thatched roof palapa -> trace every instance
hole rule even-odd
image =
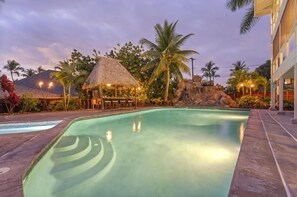
[[[140,86],[137,80],[134,79],[134,78],[119,61],[114,59],[102,57],[100,57],[100,58],[90,74],[87,79],[83,87],[83,89],[91,89],[99,86],[104,85],[110,84],[114,86],[123,86],[138,87]]]

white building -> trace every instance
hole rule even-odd
[[[271,100],[272,106],[270,107],[274,110],[276,101],[276,95],[278,95],[279,107],[279,114],[283,114],[283,88],[285,83],[292,82],[294,85],[294,118],[292,119],[292,123],[297,123],[297,32],[296,28],[297,24],[297,0],[254,0],[255,14],[258,17],[269,14],[271,15],[271,58],[272,62],[271,71]]]

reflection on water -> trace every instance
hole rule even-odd
[[[138,120],[139,121],[135,120],[134,121],[132,125],[132,131],[136,133],[139,133],[141,130],[142,125],[141,127],[142,119],[142,117],[140,116],[137,118]],[[136,126],[137,124],[137,128]]]
[[[111,132],[110,130],[106,132],[106,140],[109,142],[113,141],[112,140],[112,130]]]
[[[239,132],[239,139],[240,143],[242,143],[244,135],[244,131],[245,129],[243,121],[240,125]]]
[[[132,131],[135,132],[136,132],[136,124],[137,123],[133,122]]]

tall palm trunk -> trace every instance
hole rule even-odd
[[[10,71],[11,77],[12,79],[13,84],[14,82],[13,73],[14,72]]]
[[[66,91],[66,87],[63,83],[63,92],[64,104],[64,108],[67,109],[67,98]]]
[[[170,83],[170,70],[168,65],[167,69],[166,73],[167,71],[167,73],[166,88],[164,98],[164,102],[167,102],[168,100],[169,87]]]
[[[67,107],[68,109],[69,105],[71,98],[71,82],[68,86],[68,98],[67,103]]]

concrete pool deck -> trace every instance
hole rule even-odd
[[[236,167],[230,189],[229,194],[230,197],[239,197],[243,196],[262,197],[266,196],[273,197],[286,197],[297,196],[297,125],[291,124],[291,118],[293,118],[293,114],[288,112],[283,115],[278,115],[276,111],[256,110],[252,110],[248,122]]]
[[[290,118],[293,114],[277,115],[276,111],[252,110],[249,118],[237,164],[230,189],[229,196],[235,197],[240,196],[260,196],[297,196],[297,125],[291,124]],[[42,150],[62,133],[64,129],[72,120],[80,117],[89,116],[97,117],[135,111],[133,110],[103,111],[93,110],[84,110],[86,111],[62,112],[56,112],[29,114],[8,116],[0,116],[0,123],[34,122],[39,121],[62,120],[64,121],[52,129],[45,131],[33,132],[18,134],[6,134],[0,135],[0,168],[5,167],[9,167],[11,171],[0,175],[0,197],[22,197],[22,178],[31,162],[38,157]]]

